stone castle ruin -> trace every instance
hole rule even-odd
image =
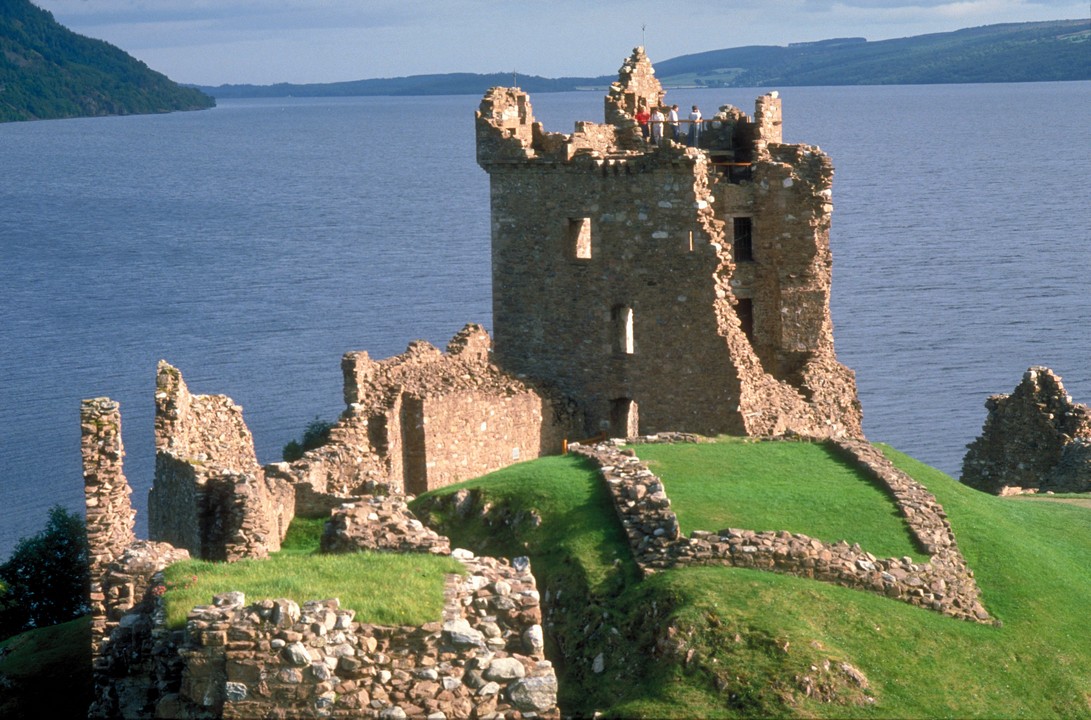
[[[1072,401],[1058,376],[1047,367],[1030,367],[1024,374],[1021,382],[1010,395],[994,395],[986,400],[987,416],[981,435],[969,445],[963,463],[961,482],[983,491],[1002,495],[1043,492],[1091,492],[1091,408]]]
[[[528,96],[517,88],[493,88],[483,97],[476,121],[478,162],[491,176],[494,342],[480,325],[467,325],[442,351],[420,340],[396,357],[377,361],[361,350],[342,357],[345,408],[325,444],[292,461],[260,466],[240,408],[227,397],[192,394],[177,369],[161,361],[156,380],[156,471],[149,499],[149,541],[135,539],[128,484],[123,474],[119,407],[106,397],[85,401],[81,414],[87,514],[92,563],[93,642],[97,695],[92,717],[243,717],[281,712],[342,717],[442,713],[447,717],[484,716],[494,712],[556,717],[556,678],[543,653],[537,592],[527,563],[468,557],[412,517],[406,497],[486,473],[516,462],[561,452],[567,441],[598,434],[621,438],[664,432],[861,439],[861,412],[852,371],[836,361],[829,307],[832,164],[817,147],[782,143],[780,99],[774,94],[758,97],[753,118],[728,105],[702,123],[692,145],[642,133],[636,110],[661,105],[665,95],[642,48],[635,48],[605,99],[605,124],[579,122],[572,134],[546,132],[534,120]],[[449,553],[467,563],[468,579],[450,579],[443,619],[418,629],[362,626],[330,600],[299,608],[280,600],[250,604],[230,593],[191,614],[188,630],[171,632],[161,625],[161,570],[182,557],[232,561],[276,552],[295,516],[330,518],[322,549]],[[889,584],[853,554],[863,574],[852,579],[931,605],[934,595],[901,586],[917,569],[886,568],[899,583]],[[331,631],[341,637],[341,656],[325,651]],[[395,652],[405,659],[394,674],[381,666]],[[976,600],[968,593],[958,612],[973,616]]]
[[[477,115],[477,160],[491,178],[494,359],[501,368],[551,384],[580,405],[586,430],[622,437],[666,431],[766,436],[791,431],[814,437],[860,436],[862,419],[853,373],[836,360],[829,306],[831,279],[830,228],[832,163],[817,147],[782,143],[780,99],[774,93],[758,98],[753,119],[727,105],[702,124],[696,148],[667,138],[657,142],[644,136],[635,118],[638,107],[660,107],[665,94],[642,47],[627,58],[605,100],[605,124],[578,122],[573,134],[547,132],[534,119],[528,95],[517,88],[494,88],[485,95]]]

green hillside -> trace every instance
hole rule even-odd
[[[1090,509],[1055,502],[1000,498],[977,492],[906,456],[887,449],[890,459],[934,492],[945,507],[990,612],[1003,623],[999,627],[976,625],[864,592],[808,580],[736,568],[689,568],[660,572],[640,582],[610,502],[590,465],[577,458],[550,458],[515,466],[469,483],[422,496],[415,506],[452,537],[453,544],[498,554],[529,554],[543,595],[553,608],[546,622],[558,644],[548,649],[559,661],[562,709],[582,717],[601,710],[608,717],[767,717],[771,716],[911,718],[958,717],[1091,718],[1091,648],[1083,634],[1083,604],[1091,598],[1085,570],[1091,560]],[[841,510],[842,489],[859,481],[848,477],[803,488],[772,482],[764,496],[706,478],[711,489],[702,497],[675,496],[673,507],[683,517],[706,511],[709,504],[741,505],[739,523],[777,512],[792,516],[802,504],[824,509],[839,522],[871,532],[890,511],[888,500],[878,499],[872,512]],[[669,495],[690,462],[677,457],[694,449],[655,448]],[[463,488],[475,489],[478,508],[491,503],[489,512],[451,512],[435,499]],[[787,529],[807,532],[813,519],[786,520]],[[812,456],[803,459],[809,474],[826,461]],[[780,461],[765,459],[763,472],[780,473]],[[714,446],[697,446],[697,456],[718,452]],[[781,450],[807,452],[805,445],[785,444]],[[894,527],[891,542],[901,542],[902,529]]]
[[[198,90],[181,86],[110,44],[73,33],[56,22],[50,13],[35,6],[28,0],[3,0],[0,4],[0,122],[9,121],[107,115],[120,115],[204,109],[214,106],[214,100]]]
[[[1091,511],[1085,498],[1002,498],[980,493],[894,450],[883,448],[892,461],[931,490],[943,504],[997,626],[973,624],[869,593],[809,580],[738,568],[694,567],[660,572],[641,580],[604,485],[588,462],[573,456],[542,458],[419,497],[414,511],[452,537],[453,544],[490,555],[530,555],[546,614],[547,652],[558,670],[563,711],[571,716],[714,718],[753,717],[878,718],[1091,718],[1091,645],[1086,641],[1084,607],[1091,599],[1086,569],[1091,563]],[[834,455],[807,443],[748,443],[732,440],[714,444],[636,447],[661,477],[684,524],[730,522],[746,528],[770,522],[790,530],[904,548],[907,533],[894,519],[890,501]],[[86,624],[78,622],[22,634],[0,644],[0,708],[5,718],[23,708],[39,708],[41,684],[72,677],[70,703],[86,702]]]

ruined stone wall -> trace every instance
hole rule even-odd
[[[151,591],[115,632],[112,652],[104,659],[103,672],[111,678],[109,685],[99,685],[90,718],[243,718],[266,717],[415,718],[441,713],[447,718],[502,717],[558,717],[556,674],[543,653],[540,598],[526,557],[509,562],[458,550],[452,554],[466,565],[466,574],[447,576],[443,617],[419,627],[387,627],[358,623],[351,609],[341,608],[337,600],[312,601],[301,607],[287,598],[248,603],[242,593],[225,593],[191,612],[185,631],[167,631],[160,595]]]
[[[139,619],[131,613],[145,600],[158,572],[170,564],[189,557],[188,553],[168,544],[137,540],[133,531],[135,514],[131,504],[131,491],[123,470],[123,449],[119,404],[107,398],[93,398],[81,403],[81,444],[87,512],[87,532],[89,559],[91,622],[91,648],[94,684],[98,693],[119,692],[114,682],[119,672],[119,663],[127,668],[120,674],[127,674],[132,647],[131,638]]]
[[[1073,402],[1058,376],[1047,367],[1030,367],[1011,395],[994,395],[985,402],[988,412],[981,435],[969,445],[963,463],[961,482],[979,490],[1000,494],[1043,491],[1066,492],[1086,492],[1091,489],[1091,408]]]
[[[831,440],[837,450],[868,473],[894,500],[918,546],[930,556],[928,562],[916,562],[909,558],[879,558],[857,545],[842,541],[832,544],[797,533],[738,529],[694,530],[688,538],[683,537],[661,480],[641,462],[632,448],[621,449],[614,443],[570,447],[574,451],[590,459],[599,467],[639,566],[646,572],[691,564],[745,567],[806,577],[872,592],[959,618],[980,622],[991,622],[972,573],[965,563],[943,509],[932,494],[894,466],[865,440]],[[663,438],[649,438],[645,441],[698,441],[692,436],[671,434]]]
[[[107,398],[94,398],[81,402],[81,448],[85,496],[90,585],[90,602],[92,622],[92,654],[96,655],[110,623],[104,581],[108,568],[135,539],[134,529],[135,513],[131,504],[131,490],[123,471],[124,452],[121,433],[121,420],[119,404]]]
[[[397,495],[382,496],[363,496],[351,503],[346,503],[332,510],[321,539],[321,552],[326,553],[348,553],[364,550],[377,550],[395,552],[419,552],[443,555],[450,555],[450,543],[449,539],[424,526],[408,508],[405,496]]]
[[[490,360],[490,338],[481,326],[469,325],[452,339],[445,353],[423,341],[413,342],[403,355],[375,362],[364,352],[347,353],[342,360],[348,414],[360,428],[366,425],[371,467],[382,466],[391,487],[414,494],[496,470],[517,461],[560,451],[563,439],[576,429],[565,401],[557,395],[500,371]],[[347,423],[344,417],[335,430]],[[332,437],[330,448],[339,443]]]
[[[161,360],[157,370],[156,411],[156,478],[149,494],[149,534],[152,539],[165,541],[205,559],[232,561],[244,557],[262,557],[277,550],[295,510],[292,486],[274,477],[267,478],[257,462],[252,437],[242,417],[242,410],[225,396],[192,395],[178,370]]]
[[[758,99],[755,121],[727,105],[706,125],[699,150],[668,141],[656,147],[632,136],[631,106],[645,97],[663,97],[650,64],[640,47],[626,63],[606,100],[607,126],[579,123],[573,135],[513,134],[494,118],[523,112],[521,121],[536,127],[524,93],[508,87],[489,90],[477,116],[480,164],[491,176],[494,356],[502,369],[551,383],[581,404],[587,434],[603,430],[622,436],[638,416],[640,433],[674,430],[760,434],[790,430],[810,435],[860,435],[860,412],[853,373],[835,360],[829,311],[831,268],[828,240],[832,165],[817,148],[781,145],[780,99],[771,94]],[[754,257],[735,258],[735,218],[752,220]],[[493,152],[499,141],[525,144],[522,152]],[[748,162],[745,182],[732,174],[740,157]],[[602,127],[615,127],[614,144],[604,146]]]

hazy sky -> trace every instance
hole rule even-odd
[[[877,40],[1000,23],[1089,17],[1086,0],[602,0],[32,0],[72,30],[116,45],[176,81],[208,85],[228,83],[324,82],[445,72],[512,72],[550,76],[592,76],[614,74],[633,46],[644,43],[652,62],[691,53],[745,45],[776,45],[851,35]]]

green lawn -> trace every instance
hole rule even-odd
[[[823,718],[1091,718],[1091,644],[1087,638],[1086,608],[1090,605],[1091,508],[1025,498],[1000,498],[978,492],[898,452],[883,448],[892,461],[930,489],[944,505],[963,552],[982,589],[984,604],[1003,625],[983,627],[868,593],[799,578],[736,568],[712,567],[681,568],[639,578],[608,496],[588,462],[575,456],[527,462],[462,485],[478,493],[476,511],[460,514],[433,504],[432,497],[457,491],[451,487],[417,499],[413,505],[451,536],[454,545],[500,555],[530,555],[546,611],[547,652],[559,671],[561,704],[566,715],[662,718],[806,717]],[[85,692],[74,684],[88,666],[85,619],[70,625],[27,632],[2,644],[13,651],[0,655],[0,672],[13,681],[0,687],[2,717],[21,717],[15,707],[41,709],[55,697]],[[291,540],[281,555],[313,562],[314,526],[292,529],[302,540]],[[343,578],[322,592],[303,580],[300,600],[345,595]],[[401,574],[395,580],[362,580],[361,588],[384,582],[384,601],[391,587],[405,587]],[[843,663],[868,681],[859,687],[841,668]],[[765,504],[787,511],[784,499],[770,495]],[[369,556],[347,556],[363,567],[373,561]],[[785,443],[784,447],[808,454],[805,444]],[[696,453],[715,452],[716,445],[699,445]],[[63,712],[43,716],[76,716]]]
[[[831,543],[844,540],[882,557],[910,556],[922,561],[928,558],[915,547],[905,523],[889,495],[848,462],[822,444],[789,442],[757,442],[734,438],[723,438],[712,444],[650,444],[631,447],[662,480],[684,534],[697,530],[716,531],[728,528],[802,533]]]
[[[308,600],[339,599],[341,607],[355,609],[357,621],[382,625],[419,625],[437,620],[442,616],[444,579],[447,573],[464,573],[464,566],[453,558],[428,555],[367,552],[352,554],[325,555],[317,552],[323,521],[298,518],[292,523],[281,551],[264,560],[245,560],[232,563],[218,563],[196,560],[177,563],[166,570],[166,602],[169,627],[182,627],[190,610],[197,605],[209,604],[215,594],[232,591],[244,592],[249,603],[264,599],[289,598],[300,604]]]
[[[438,518],[451,537],[529,553],[541,588],[553,594],[555,647],[565,712],[583,716],[602,711],[605,717],[677,717],[1054,718],[1091,717],[1091,643],[1087,642],[1085,612],[1091,597],[1086,568],[1091,567],[1091,510],[1079,506],[994,497],[973,490],[900,453],[884,448],[894,462],[935,493],[946,509],[962,549],[981,586],[986,607],[1004,623],[999,628],[962,621],[868,593],[799,578],[736,568],[694,567],[661,572],[639,581],[630,574],[631,558],[617,555],[621,527],[580,459],[551,458],[515,466],[463,486],[482,489],[484,499],[511,516],[534,510],[543,518],[542,529],[500,523],[484,528],[475,516]],[[818,512],[851,517],[856,528],[860,512],[798,496],[752,492],[749,503],[772,518],[800,516],[794,502],[814,506]],[[809,469],[826,461],[805,444],[785,443],[775,446],[782,452],[800,456],[788,464]],[[694,463],[717,467],[723,447],[704,445],[684,446]],[[610,538],[610,551],[567,553],[595,535]],[[868,679],[863,689],[838,670],[844,662]],[[577,577],[601,578],[598,592],[565,581]],[[880,493],[875,502],[880,516],[890,516],[890,501]],[[744,454],[765,452],[767,444],[737,444]],[[667,489],[677,510],[684,505],[667,474]],[[675,652],[664,659],[663,635],[675,641]],[[576,593],[579,600],[567,605],[556,591]],[[602,672],[593,671],[590,660],[600,654],[604,657]],[[889,532],[904,543],[905,530],[896,524]],[[838,491],[827,487],[817,497],[828,497]]]

